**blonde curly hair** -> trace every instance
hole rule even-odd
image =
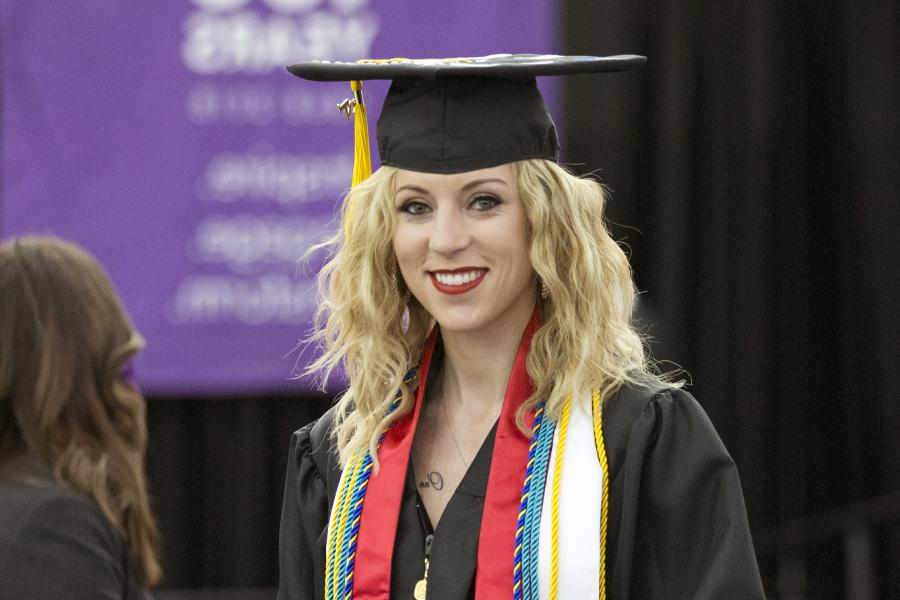
[[[630,266],[624,252],[609,234],[604,221],[605,189],[595,180],[576,177],[552,161],[536,159],[512,163],[527,217],[532,267],[549,292],[541,307],[542,322],[534,335],[526,366],[536,391],[519,409],[518,422],[523,428],[523,415],[544,397],[548,417],[557,419],[570,392],[577,398],[588,396],[591,388],[598,387],[605,400],[624,383],[642,380],[651,374],[643,340],[632,324],[634,288]],[[335,432],[337,446],[342,464],[366,448],[374,455],[380,435],[413,407],[416,382],[404,383],[404,376],[417,362],[433,321],[431,316],[409,291],[398,272],[392,241],[397,213],[393,203],[397,168],[382,167],[345,197],[341,213],[342,230],[317,248],[332,252],[318,276],[320,303],[315,318],[313,339],[322,344],[325,352],[305,370],[307,374],[319,372],[326,381],[336,367],[343,366],[351,383],[338,402]],[[398,409],[386,415],[399,390],[401,399]]]

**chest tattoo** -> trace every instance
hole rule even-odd
[[[434,471],[429,471],[426,475],[418,484],[418,488],[430,488],[439,491],[443,489],[444,485],[443,477],[440,472]]]

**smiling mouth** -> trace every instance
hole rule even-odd
[[[453,295],[467,292],[478,286],[484,279],[487,269],[467,268],[448,271],[449,270],[436,271],[430,271],[429,275],[434,286],[440,292]]]

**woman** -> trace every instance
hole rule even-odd
[[[316,326],[326,351],[312,369],[345,368],[351,384],[335,408],[293,436],[281,522],[279,598],[479,598],[763,598],[735,466],[694,398],[650,373],[641,340],[631,325],[633,285],[627,259],[603,226],[604,189],[595,182],[574,177],[559,166],[556,133],[533,76],[622,69],[642,61],[639,57],[499,57],[446,61],[376,61],[363,64],[300,64],[290,68],[297,75],[313,79],[394,78],[377,127],[382,167],[368,179],[364,163],[343,206],[342,232],[330,241],[334,254],[319,276],[323,298]],[[364,162],[367,142],[356,80],[357,166]]]
[[[0,599],[133,599],[149,597],[145,589],[159,580],[161,572],[157,557],[157,528],[149,506],[143,463],[146,441],[144,399],[129,377],[130,361],[143,346],[102,267],[80,247],[54,238],[24,237],[0,244],[0,583]]]

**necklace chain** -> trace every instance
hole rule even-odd
[[[444,385],[444,377],[442,373],[440,382],[441,390],[441,403],[443,412],[447,423],[450,436],[459,457],[467,470],[469,469],[471,462],[466,460],[459,443],[454,433],[452,423],[450,420],[449,414],[446,407],[447,403],[447,398]]]

